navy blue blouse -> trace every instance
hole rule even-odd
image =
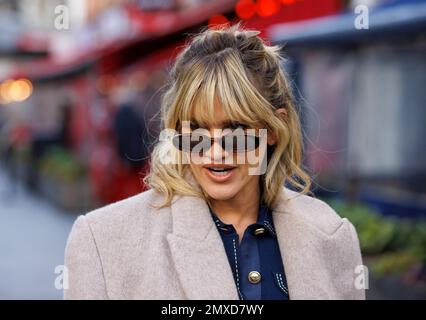
[[[259,208],[259,212],[257,222],[248,226],[240,243],[238,235],[233,225],[223,223],[211,209],[210,210],[212,217],[221,236],[232,271],[239,296],[241,300],[288,300],[289,296],[282,258],[280,252],[272,217],[272,213],[265,205],[261,204]]]

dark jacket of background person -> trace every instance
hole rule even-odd
[[[147,145],[148,141],[144,124],[144,120],[134,108],[131,104],[125,104],[120,106],[115,116],[114,125],[117,142],[118,151],[119,155],[123,162],[134,168],[140,168],[148,157],[149,153]]]

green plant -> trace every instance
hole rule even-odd
[[[426,260],[426,223],[423,221],[418,221],[411,219],[399,219],[392,217],[382,215],[371,207],[360,203],[350,204],[342,201],[333,200],[327,201],[336,211],[340,216],[345,217],[353,223],[358,233],[361,249],[364,255],[377,256],[372,266],[374,272],[380,275],[395,273],[402,273],[415,266],[422,265]]]
[[[84,165],[69,151],[63,148],[59,147],[52,147],[47,151],[41,159],[39,163],[40,169],[45,175],[50,176],[61,181],[66,182],[76,181],[84,176],[86,172]]]
[[[396,252],[391,252],[382,254],[371,267],[374,273],[380,276],[383,276],[391,274],[401,274],[414,267],[422,264],[422,260],[423,261],[419,255],[410,251],[400,251]]]
[[[385,218],[380,215],[373,209],[367,206],[360,204],[348,204],[343,202],[331,201],[330,204],[342,217],[345,217],[352,222],[357,230],[361,248],[364,254],[377,254],[383,251],[393,238],[397,228],[396,224],[394,221]]]

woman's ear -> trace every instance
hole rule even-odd
[[[267,137],[267,143],[270,147],[271,146],[275,144],[277,139],[276,140],[276,136],[272,133],[268,132]]]
[[[286,109],[284,108],[278,108],[280,109],[276,109],[275,112],[276,113],[278,117],[282,117],[283,119],[287,120],[287,118],[288,114]]]
[[[275,110],[276,115],[280,118],[287,120],[287,110],[284,108],[280,108]],[[271,132],[270,134],[268,131],[268,136],[267,141],[268,145],[273,145],[276,143],[277,139],[277,137]]]

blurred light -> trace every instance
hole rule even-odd
[[[276,0],[258,0],[257,3],[257,12],[259,16],[264,17],[270,16],[275,14],[276,13],[280,10],[280,3]]]
[[[208,24],[209,28],[214,29],[220,26],[230,24],[229,20],[223,15],[221,14],[216,14],[218,15],[214,15],[209,19]]]
[[[22,79],[16,80],[9,79],[4,82],[0,85],[0,97],[2,103],[21,102],[29,98],[33,91],[33,86],[30,80],[26,79]]]
[[[252,0],[241,0],[236,4],[235,11],[239,18],[244,19],[248,19],[254,16],[256,12],[256,5],[254,1]]]
[[[15,80],[5,80],[0,86],[0,95],[2,102],[6,104],[11,102],[11,99],[9,95],[9,89],[10,87],[14,81]]]
[[[12,101],[16,101],[18,102],[23,101],[30,97],[32,93],[33,89],[33,87],[30,81],[26,79],[19,79],[21,80],[14,81],[10,86],[9,91],[9,95]]]

